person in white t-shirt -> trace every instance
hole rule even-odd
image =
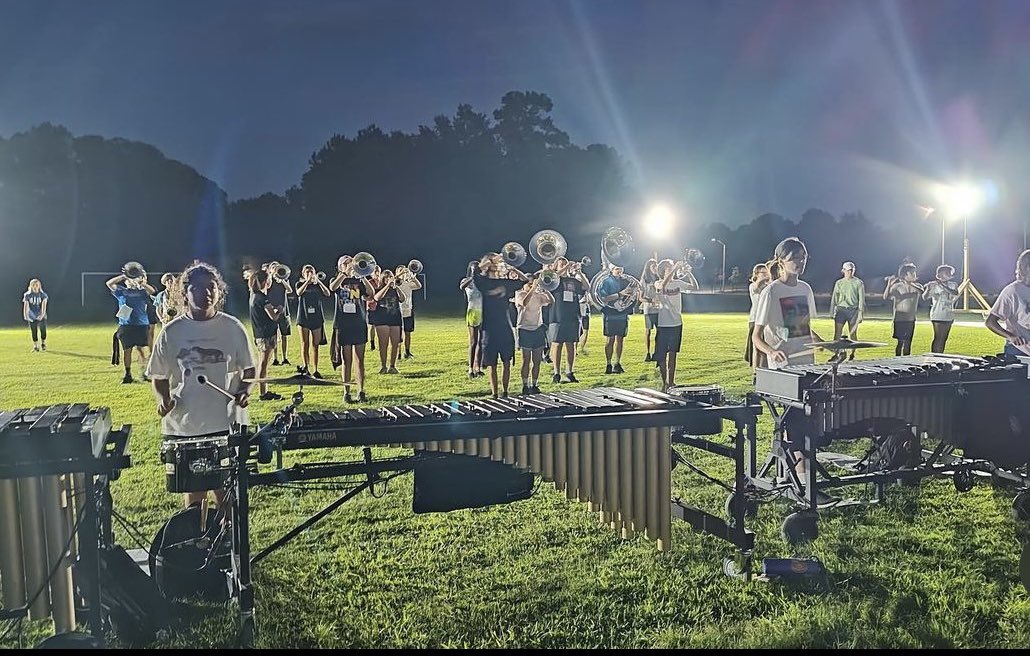
[[[250,385],[241,381],[255,376],[255,365],[246,331],[239,320],[220,311],[226,297],[226,286],[219,272],[212,265],[197,262],[188,267],[170,290],[178,298],[177,307],[185,306],[185,311],[166,325],[158,337],[146,373],[151,378],[164,440],[227,435],[236,412],[234,407],[246,408],[250,398]],[[201,375],[234,394],[234,401],[227,403],[225,396],[197,381]],[[206,507],[207,491],[186,493],[186,505],[201,503],[202,513]],[[217,503],[222,504],[225,490],[213,490]]]
[[[405,265],[398,265],[396,269],[397,288],[403,292],[405,299],[400,305],[402,324],[404,351],[403,359],[410,359],[414,357],[411,351],[411,344],[412,334],[415,329],[415,321],[413,309],[413,291],[422,289],[422,285],[417,276]]]
[[[656,318],[655,359],[657,359],[663,383],[663,392],[675,385],[675,379],[678,353],[681,347],[682,335],[682,294],[700,288],[686,261],[675,263],[668,259],[662,261],[658,266],[657,272],[659,277],[654,286],[660,305]]]
[[[935,280],[928,283],[924,288],[922,298],[931,300],[930,318],[934,333],[931,350],[934,353],[944,353],[951,328],[954,322],[954,305],[960,293],[958,288],[950,284],[955,272],[954,267],[947,264],[943,264],[937,267]]]
[[[515,292],[514,301],[518,311],[516,326],[518,330],[518,343],[523,355],[521,372],[523,385],[522,394],[541,393],[538,384],[540,367],[545,346],[546,328],[543,323],[543,308],[552,304],[555,300],[551,293],[539,287],[539,271],[531,281],[527,281],[523,287]]]
[[[1021,252],[1016,261],[1015,280],[1003,288],[991,309],[985,323],[987,328],[1006,340],[1004,352],[1010,355],[1025,356],[1030,355],[1030,249]]]
[[[657,327],[657,317],[660,306],[656,291],[655,284],[658,280],[657,267],[657,259],[653,257],[646,262],[642,271],[640,279],[642,291],[641,295],[641,310],[644,316],[645,339],[646,351],[645,362],[651,362],[657,359],[653,358],[651,332]]]
[[[770,272],[775,279],[761,292],[755,312],[755,323],[752,336],[754,346],[768,356],[768,368],[779,369],[789,365],[815,363],[814,351],[804,345],[820,339],[813,329],[811,323],[816,313],[814,294],[810,286],[799,278],[806,266],[808,254],[804,244],[796,236],[782,240],[776,247]]]
[[[754,265],[749,286],[749,294],[751,303],[744,359],[753,368],[763,367],[767,365],[765,353],[754,348],[752,336],[755,320],[755,314],[759,298],[762,291],[771,281],[768,263],[759,263]]]
[[[465,292],[467,299],[466,319],[468,332],[468,368],[467,377],[471,379],[484,375],[481,369],[480,346],[481,329],[483,316],[483,296],[474,283],[474,275],[479,266],[477,261],[469,261],[468,275],[459,282],[459,289]]]

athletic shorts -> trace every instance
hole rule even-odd
[[[894,320],[893,325],[893,338],[904,341],[911,341],[914,335],[915,321],[902,321]]]
[[[407,317],[402,317],[402,324],[403,332],[411,333],[415,331],[415,319],[414,314]]]
[[[545,348],[546,342],[546,328],[542,325],[535,329],[518,329],[518,347],[532,350]]]
[[[571,321],[562,323],[550,323],[548,331],[548,335],[550,343],[573,343],[578,342],[580,335],[580,325],[579,321]]]
[[[342,327],[338,325],[336,327],[338,344],[342,346],[349,346],[362,344],[366,344],[369,340],[369,332],[368,325],[363,322]]]
[[[120,325],[117,332],[118,339],[123,348],[138,347],[144,347],[148,345],[149,325]]]
[[[677,353],[680,351],[682,338],[682,325],[665,327],[659,326],[657,328],[655,344],[655,354],[659,356],[669,353]]]
[[[657,327],[657,323],[658,313],[649,313],[644,315],[645,323],[645,328],[648,332],[652,329]]]
[[[502,327],[494,331],[482,330],[480,345],[481,351],[481,367],[495,366],[499,360],[511,362],[514,358],[515,346],[514,334],[510,328]]]
[[[853,331],[857,325],[858,311],[858,307],[846,307],[844,308],[837,308],[834,320],[836,324],[847,324]]]
[[[290,316],[284,312],[277,321],[278,330],[279,334],[285,337],[291,334],[291,325]]]
[[[264,338],[255,338],[254,341],[255,346],[259,353],[267,351],[274,351],[278,344],[278,335],[273,335],[272,337]]]
[[[625,337],[628,333],[628,317],[622,314],[616,315],[609,315],[605,314],[603,317],[603,335],[607,337]]]
[[[478,327],[482,324],[482,310],[478,309],[468,309],[466,315],[467,326]]]

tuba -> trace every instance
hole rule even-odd
[[[362,278],[370,277],[375,271],[377,264],[374,257],[369,252],[359,252],[354,256],[352,261],[353,269],[353,273],[355,277]]]
[[[622,228],[611,227],[604,232],[601,239],[601,270],[590,280],[589,297],[592,304],[599,309],[607,308],[619,312],[624,312],[637,302],[642,292],[642,286],[639,280],[624,271],[620,278],[628,282],[618,298],[612,301],[604,301],[601,288],[607,279],[613,275],[612,270],[616,267],[625,268],[633,251],[632,236]]]
[[[556,231],[547,229],[537,232],[532,238],[530,242],[529,251],[530,256],[536,261],[541,264],[550,264],[567,253],[567,243],[564,237]]]

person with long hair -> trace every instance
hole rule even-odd
[[[1025,356],[1030,355],[1030,249],[1021,252],[1017,258],[1015,269],[1015,280],[1004,287],[993,305],[985,322],[986,327],[992,332],[1006,339],[1004,351],[1008,355]]]
[[[935,280],[931,281],[925,287],[921,298],[931,300],[930,318],[934,333],[931,349],[932,353],[944,353],[951,328],[954,322],[954,306],[959,296],[958,288],[950,284],[954,274],[954,266],[943,264],[937,267]]]
[[[147,369],[156,401],[163,440],[167,441],[227,435],[237,412],[232,408],[247,408],[250,396],[250,385],[241,381],[255,377],[255,367],[246,332],[240,321],[222,311],[226,297],[226,285],[216,268],[203,262],[192,264],[166,288],[170,304],[185,309],[166,324],[156,341]],[[224,502],[225,489],[185,493],[186,506],[199,503],[205,512],[208,492],[213,492],[218,506]],[[230,403],[218,392],[199,382],[202,377],[230,391],[234,398]]]
[[[645,362],[657,361],[653,356],[652,345],[652,331],[657,328],[657,320],[660,307],[660,299],[657,294],[655,283],[659,280],[657,272],[657,259],[651,258],[645,263],[640,279],[642,289],[641,310],[644,316],[644,320],[646,355]]]
[[[560,278],[559,286],[555,292],[551,315],[551,352],[553,370],[552,383],[562,383],[561,370],[563,346],[565,351],[567,363],[565,374],[565,382],[578,382],[574,372],[576,350],[581,326],[579,300],[580,296],[586,293],[589,288],[589,282],[584,275],[579,262],[569,262],[565,257],[558,257],[554,263],[554,269]]]
[[[404,299],[400,306],[402,325],[404,349],[404,359],[410,359],[414,357],[411,350],[412,334],[415,329],[415,318],[413,304],[414,292],[423,288],[417,275],[411,272],[406,265],[397,265],[395,273],[395,278],[398,290],[402,292]]]
[[[662,260],[657,269],[659,278],[655,285],[657,295],[660,300],[660,307],[656,322],[655,353],[663,383],[663,391],[675,386],[678,354],[681,348],[683,323],[682,316],[682,294],[699,289],[699,285],[686,262],[675,263],[671,260]]]
[[[473,277],[473,281],[483,298],[483,317],[481,333],[481,366],[488,368],[492,395],[496,398],[502,393],[507,397],[510,381],[510,374],[515,352],[515,341],[508,311],[510,300],[516,291],[523,286],[528,277],[517,269],[505,265],[502,258],[497,253],[488,253],[481,258],[478,268]],[[499,387],[497,368],[499,359],[502,364],[502,376]],[[513,271],[521,280],[514,280],[508,277]]]
[[[285,311],[284,307],[275,305],[270,301],[268,293],[275,283],[267,270],[258,270],[253,273],[248,281],[251,294],[250,301],[250,315],[255,346],[257,351],[257,378],[267,378],[269,365],[276,353],[279,329],[279,320]],[[283,398],[280,394],[269,391],[266,383],[260,383],[260,400],[279,400]]]
[[[119,304],[117,315],[119,327],[115,337],[122,349],[122,360],[125,373],[121,383],[126,384],[134,382],[131,370],[133,349],[137,352],[141,369],[144,369],[143,378],[147,381],[146,366],[146,356],[143,349],[149,347],[148,334],[149,324],[147,306],[152,302],[151,297],[157,291],[144,279],[129,278],[123,273],[108,280],[105,284]]]
[[[848,335],[851,340],[857,340],[859,324],[863,321],[865,309],[865,286],[863,281],[855,275],[856,267],[855,262],[847,261],[842,264],[842,277],[836,281],[831,295],[830,314],[834,321],[834,341],[840,340],[846,324],[849,331]],[[851,349],[848,359],[853,360],[855,356],[855,350]]]
[[[754,327],[758,300],[762,291],[771,281],[768,263],[756,263],[753,268],[748,289],[751,303],[744,359],[753,369],[767,365],[766,356],[764,352],[754,348],[752,335]]]
[[[366,301],[367,316],[370,350],[375,351],[376,349],[377,327],[381,321],[381,314],[377,303],[373,297],[375,292],[378,292],[381,286],[381,282],[382,270],[380,266],[376,265],[371,276],[367,279],[373,290],[373,293]]]
[[[403,323],[400,306],[407,297],[399,287],[393,271],[384,269],[380,278],[380,286],[373,298],[377,305],[380,321],[376,328],[380,351],[381,368],[379,373],[386,374],[397,374],[396,362],[399,355]]]
[[[916,282],[918,278],[916,266],[910,262],[900,265],[897,277],[889,277],[883,296],[884,300],[892,300],[894,304],[893,323],[893,336],[897,341],[895,356],[910,355],[920,296],[924,291],[923,287]]]
[[[478,266],[477,261],[470,261],[468,267],[467,276],[460,281],[459,289],[465,292],[467,301],[466,320],[468,332],[468,367],[467,376],[470,380],[483,374],[480,361],[481,351],[481,330],[483,315],[483,296],[476,286],[473,279]]]
[[[552,294],[539,286],[539,273],[526,281],[523,287],[515,292],[515,305],[518,309],[517,327],[518,331],[518,344],[522,351],[522,394],[540,393],[538,385],[539,373],[545,342],[546,327],[543,323],[543,308],[555,301]]]
[[[577,346],[578,354],[589,355],[588,347],[587,347],[590,328],[591,309],[587,294],[583,294],[580,298],[579,304],[581,329],[579,342]]]
[[[352,380],[352,372],[358,389],[356,398],[351,392],[350,386],[345,390],[344,401],[348,403],[369,401],[365,392],[365,346],[369,339],[370,331],[367,316],[368,300],[374,295],[375,289],[367,278],[360,278],[354,275],[354,260],[342,256],[337,274],[328,287],[335,298],[335,311],[331,347],[334,369],[342,364],[342,381],[349,384]]]
[[[46,351],[48,295],[43,291],[41,280],[34,278],[29,281],[27,290],[23,295],[23,318],[29,324],[33,345],[33,352]]]
[[[272,284],[267,292],[269,302],[272,306],[283,308],[277,319],[277,340],[281,346],[282,360],[273,354],[272,366],[287,366],[291,364],[288,358],[288,345],[291,332],[291,314],[289,304],[289,298],[294,292],[287,277],[281,280],[274,278],[274,272],[270,266],[269,274],[272,278]],[[281,263],[275,261],[272,265],[280,265]]]
[[[324,331],[324,314],[322,306],[322,300],[331,296],[330,290],[319,277],[314,266],[306,263],[301,270],[301,275],[296,288],[299,310],[297,322],[302,340],[302,358],[303,364],[299,372],[309,374],[316,378],[322,378],[319,368],[319,356],[320,346],[326,343]]]

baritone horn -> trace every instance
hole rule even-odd
[[[274,266],[270,267],[269,272],[274,281],[278,283],[284,283],[288,282],[291,276],[291,271],[289,267],[275,261]]]
[[[369,252],[359,252],[354,256],[352,261],[354,276],[360,278],[370,277],[375,271],[377,264],[375,259]]]
[[[549,292],[554,292],[560,284],[560,275],[552,269],[542,269],[539,274],[539,286]]]
[[[559,258],[564,256],[567,251],[567,243],[565,239],[561,234],[554,230],[546,229],[538,232],[533,236],[530,242],[529,251],[530,256],[536,261],[541,264],[548,264],[552,263]]]

